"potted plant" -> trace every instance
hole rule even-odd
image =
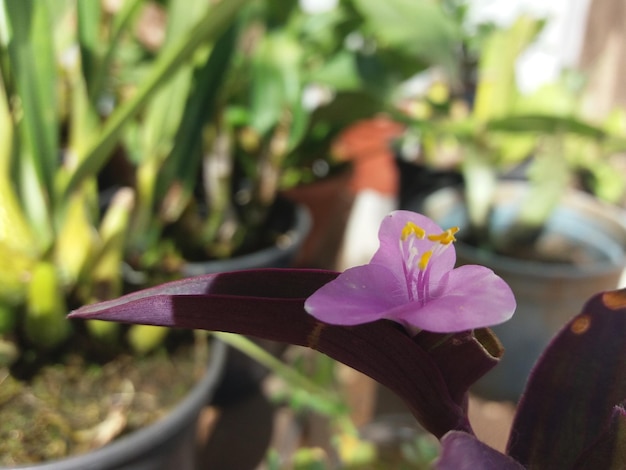
[[[120,11],[109,11],[96,1],[66,2],[59,9],[46,2],[24,2],[6,1],[0,4],[3,20],[0,26],[2,53],[0,107],[3,137],[0,158],[0,204],[4,214],[0,223],[0,249],[4,262],[0,300],[0,337],[3,377],[3,433],[12,433],[24,423],[21,439],[6,438],[2,441],[12,447],[21,441],[36,440],[36,445],[12,453],[2,450],[4,466],[62,458],[72,449],[84,452],[110,441],[121,433],[159,417],[158,413],[145,413],[145,418],[129,420],[126,413],[140,381],[131,382],[135,370],[122,381],[111,379],[123,370],[132,343],[136,350],[142,351],[145,338],[131,333],[129,339],[122,339],[126,331],[97,322],[80,325],[65,321],[64,314],[71,307],[121,294],[121,268],[129,222],[137,196],[131,187],[119,187],[104,209],[99,208],[98,178],[101,167],[112,157],[126,127],[181,65],[191,60],[199,49],[216,41],[236,16],[241,2],[225,2],[202,11],[191,28],[155,56],[135,93],[123,97],[116,85],[122,43],[127,40],[144,1],[126,2]],[[165,361],[163,353],[178,344],[197,353],[197,360],[188,355],[187,372],[180,375],[190,389],[197,381],[201,389],[167,421],[176,435],[194,427],[196,414],[214,388],[223,354],[217,346],[208,372],[205,339],[173,333],[152,360],[158,365],[181,363]],[[74,383],[76,391],[90,384],[104,389],[106,382],[128,398],[101,411],[77,398],[63,400],[60,388]],[[162,461],[180,450],[180,440],[166,438],[167,442],[154,440],[154,434],[169,435],[161,426],[122,444],[124,459],[135,460],[141,452],[152,452],[143,444],[163,445]],[[56,468],[82,468],[95,462],[107,469],[104,455],[114,456],[112,466],[121,466],[120,455],[108,451],[86,459],[52,465]],[[44,396],[53,400],[53,405],[43,403],[37,416],[27,404],[42,403]],[[89,415],[92,420],[78,422],[78,431],[71,428],[71,422]],[[123,362],[111,366],[110,358],[120,356]],[[185,386],[178,389],[176,400],[185,395]],[[13,418],[8,415],[10,408],[18,412]],[[152,384],[152,391],[165,388]],[[93,390],[86,393],[97,399]]]
[[[237,332],[299,344],[324,353],[373,377],[400,396],[422,426],[440,440],[441,448],[434,468],[453,469],[464,467],[513,469],[534,468],[620,468],[626,443],[620,430],[624,422],[626,298],[624,290],[596,293],[556,335],[535,366],[518,407],[506,452],[497,451],[476,439],[467,411],[469,387],[481,376],[497,365],[502,355],[502,346],[487,325],[508,321],[516,308],[512,291],[502,279],[483,266],[467,265],[453,269],[455,228],[444,230],[424,216],[399,210],[387,216],[379,231],[380,247],[369,264],[338,273],[313,270],[262,270],[215,274],[171,283],[75,311],[72,317]]]
[[[507,30],[495,31],[487,39],[477,68],[478,78],[473,108],[458,102],[442,104],[431,119],[417,121],[429,159],[437,160],[437,152],[446,151],[455,155],[464,186],[436,191],[421,201],[411,201],[405,207],[421,210],[442,224],[460,226],[459,263],[481,263],[491,267],[508,281],[518,297],[518,314],[513,321],[494,329],[509,346],[503,364],[478,383],[475,389],[492,398],[517,400],[534,361],[561,324],[567,320],[574,308],[595,292],[616,287],[626,262],[624,247],[626,232],[623,213],[617,208],[575,189],[575,175],[583,173],[599,176],[607,174],[607,156],[624,146],[623,131],[615,124],[619,115],[611,116],[603,124],[584,119],[576,81],[573,75],[564,75],[560,82],[544,86],[533,94],[524,96],[517,89],[514,76],[514,61],[536,34],[541,23],[523,16]],[[605,196],[615,187],[610,178],[601,187]]]

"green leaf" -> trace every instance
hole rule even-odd
[[[600,128],[573,117],[566,117],[554,115],[528,114],[526,115],[520,115],[504,117],[491,120],[487,124],[487,128],[493,131],[516,132],[555,135],[570,133],[597,139],[607,137],[606,132]]]
[[[484,46],[478,69],[479,75],[473,114],[479,122],[485,122],[491,119],[503,117],[509,112],[518,96],[518,91],[515,76],[515,64],[519,56],[524,50],[536,37],[542,26],[541,22],[526,16],[522,16],[507,30],[496,31],[489,37]]]
[[[427,0],[354,0],[354,4],[358,11],[364,16],[369,31],[376,37],[380,38],[383,47],[390,46],[403,49],[408,53],[414,54],[432,64],[439,64],[444,66],[454,73],[456,69],[456,48],[459,35],[459,31],[451,18],[445,14],[438,2]]]
[[[37,252],[35,240],[17,196],[11,177],[11,160],[13,148],[14,130],[9,109],[2,76],[0,76],[0,142],[3,142],[0,146],[0,244],[22,254],[29,253],[33,255]]]
[[[560,202],[566,190],[571,178],[570,166],[564,152],[562,137],[558,135],[543,138],[535,153],[535,157],[528,172],[528,176],[530,180],[531,189],[523,201],[515,222],[526,230],[530,229],[534,231],[541,229]]]
[[[134,352],[142,355],[153,351],[161,345],[169,332],[169,328],[149,325],[132,325],[128,331],[127,335],[127,339]]]
[[[133,191],[127,187],[123,187],[116,192],[106,213],[103,218],[99,231],[102,242],[102,248],[91,268],[86,280],[90,283],[91,295],[90,301],[109,299],[122,295],[122,284],[121,267],[124,254],[125,242],[128,230],[130,217],[133,209],[135,198]]]
[[[270,131],[281,119],[285,110],[289,110],[298,105],[301,95],[301,89],[300,64],[302,51],[295,39],[286,33],[274,33],[264,37],[254,56],[252,69],[251,102],[251,126],[263,135]]]
[[[81,55],[82,72],[87,83],[91,83],[93,78],[93,73],[98,73],[98,69],[100,41],[99,33],[101,26],[101,4],[100,0],[80,0],[76,2],[78,30],[78,39]]]
[[[67,194],[74,190],[85,178],[96,173],[104,164],[117,143],[126,125],[145,105],[158,89],[172,77],[179,68],[193,57],[198,47],[215,39],[226,30],[233,21],[247,0],[228,0],[214,5],[186,35],[171,46],[166,48],[159,56],[151,71],[133,97],[116,109],[106,122],[101,134],[91,144],[80,164],[62,192]]]
[[[181,200],[185,200],[192,194],[202,153],[203,131],[207,124],[215,115],[217,98],[222,86],[232,58],[238,35],[238,29],[233,26],[223,34],[216,43],[207,60],[194,74],[194,88],[187,100],[184,115],[177,131],[174,146],[160,175],[157,187],[157,193],[163,194],[176,182],[182,189],[180,196]],[[170,214],[169,218],[178,216],[184,207],[179,203],[175,214]]]
[[[48,2],[31,0],[4,0],[10,30],[8,48],[11,72],[15,87],[16,119],[20,153],[18,162],[20,166],[20,189],[28,216],[41,235],[43,246],[49,241],[50,233],[49,206],[53,192],[54,176],[59,156],[57,105],[56,89],[57,81],[53,30],[48,9]]]
[[[329,86],[336,90],[343,91],[347,91],[358,90],[361,84],[358,72],[356,67],[354,54],[347,51],[341,51],[328,59],[320,68],[315,70],[310,74],[309,78],[311,82]]]
[[[2,269],[0,269],[0,303],[6,303],[14,306],[20,304],[24,299],[28,285],[25,280],[30,278],[33,267],[35,263],[35,258],[29,254],[18,250],[0,240],[0,259],[2,259]]]
[[[191,85],[193,67],[193,63],[185,63],[166,84],[162,86],[148,104],[141,129],[142,133],[142,145],[140,151],[142,160],[153,159],[161,163],[173,146],[175,136],[181,120]],[[166,40],[163,47],[167,47],[172,44],[194,25],[206,10],[208,3],[196,0],[187,2],[177,1],[170,2]]]
[[[139,10],[139,7],[144,4],[143,0],[124,0],[121,10],[116,15],[113,21],[110,34],[110,38],[104,51],[101,51],[102,57],[98,64],[98,68],[94,73],[90,74],[87,83],[90,98],[95,105],[103,89],[107,84],[107,80],[112,62],[115,56],[121,39],[123,35]]]
[[[62,223],[57,235],[54,254],[55,264],[58,268],[64,285],[73,285],[78,278],[91,252],[94,241],[94,228],[89,217],[84,191],[77,191],[67,202],[67,206]]]
[[[41,349],[49,349],[58,345],[67,338],[71,331],[70,324],[65,317],[67,311],[64,294],[57,273],[53,264],[46,262],[39,262],[33,271],[27,294],[26,316],[24,322],[24,330],[29,342]]]

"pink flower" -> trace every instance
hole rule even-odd
[[[498,324],[510,319],[516,307],[515,299],[509,286],[491,270],[483,266],[469,265],[454,268],[456,257],[454,246],[456,227],[445,231],[426,216],[407,211],[395,211],[386,217],[381,225],[379,233],[380,246],[369,264],[348,269],[338,277],[318,290],[305,301],[305,310],[318,319],[327,323],[342,325],[352,325],[387,319],[400,323],[413,333],[422,330],[443,333],[458,332]]]

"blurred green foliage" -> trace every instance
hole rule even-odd
[[[3,0],[0,4],[0,255],[0,311],[3,343],[37,349],[51,349],[69,339],[70,326],[65,318],[67,301],[80,303],[114,297],[121,293],[120,264],[123,259],[129,222],[136,198],[133,188],[119,187],[104,209],[99,206],[98,173],[114,155],[127,128],[157,98],[157,93],[180,68],[194,59],[199,50],[207,49],[219,39],[234,19],[244,1],[223,2],[197,15],[146,63],[140,82],[123,82],[137,64],[123,60],[123,44],[138,41],[134,30],[146,1],[128,0],[117,10],[110,10],[100,1]],[[172,1],[171,8],[184,3]]]

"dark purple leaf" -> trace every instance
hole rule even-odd
[[[623,403],[626,398],[626,289],[597,294],[585,305],[581,313],[568,322],[546,349],[533,370],[525,392],[519,404],[508,447],[508,454],[523,464],[532,468],[572,468],[578,457],[598,440],[609,426],[615,406]]]
[[[613,415],[608,428],[590,448],[586,450],[573,467],[577,470],[595,469],[612,470],[621,470],[626,469],[626,410],[621,406],[616,406],[613,411]]]
[[[406,403],[423,426],[438,437],[453,429],[471,431],[465,409],[467,389],[475,378],[476,373],[468,374],[468,370],[487,371],[498,361],[469,333],[436,336],[438,344],[428,341],[429,353],[398,324],[385,320],[354,326],[330,325],[319,321],[305,312],[304,301],[311,293],[337,276],[334,272],[310,270],[264,269],[209,275],[186,279],[133,293],[118,299],[83,307],[70,315],[74,318],[96,319],[231,332],[313,348],[368,375],[397,393]]]
[[[463,403],[467,398],[467,392],[468,388],[498,363],[499,359],[504,352],[502,345],[492,331],[487,328],[477,329],[477,330],[448,335],[423,331],[415,336],[414,340],[420,347],[428,352],[432,359],[436,363],[446,380],[449,391],[455,403]]]
[[[524,467],[509,457],[501,453],[478,440],[475,436],[459,431],[451,431],[444,436],[441,441],[442,447],[441,453],[439,458],[435,465],[436,470],[523,470]]]

